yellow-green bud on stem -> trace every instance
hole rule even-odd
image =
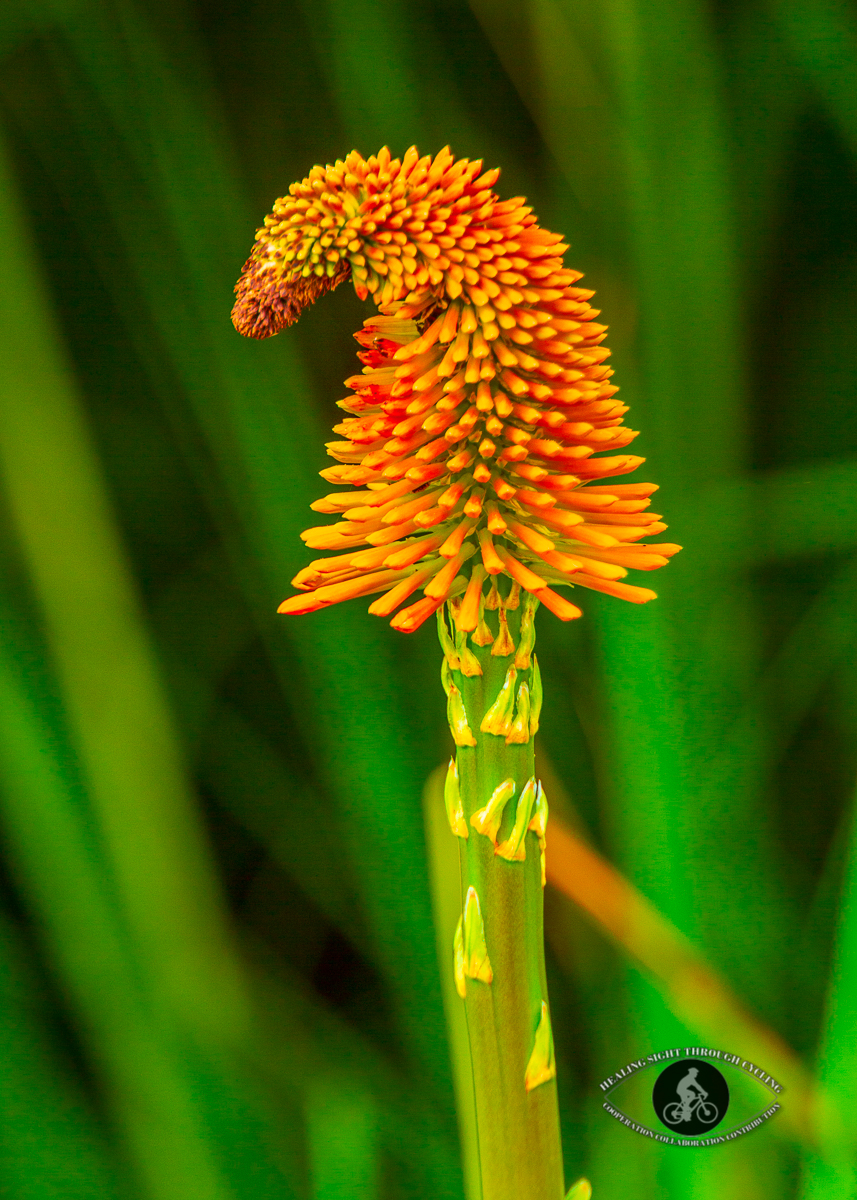
[[[471,601],[460,629],[455,620],[462,606],[453,600],[438,615],[444,662],[442,676],[456,751],[445,788],[446,812],[460,853],[462,912],[447,964],[466,1012],[474,1084],[483,1200],[562,1200],[565,1196],[556,1091],[554,1049],[546,984],[543,943],[544,850],[548,802],[535,776],[533,743],[543,697],[534,649],[535,600],[495,578],[477,614]]]
[[[455,760],[451,758],[444,788],[444,798],[446,811],[451,830],[455,835],[466,839],[470,835],[465,821],[461,802],[457,766]]]

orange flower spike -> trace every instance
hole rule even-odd
[[[552,589],[580,585],[640,604],[656,593],[616,581],[628,568],[650,570],[663,566],[678,547],[639,543],[666,528],[656,515],[642,514],[656,485],[602,482],[633,471],[644,460],[634,455],[600,453],[625,447],[636,435],[622,423],[627,408],[617,401],[591,291],[576,286],[581,274],[562,265],[566,248],[559,236],[541,228],[521,197],[503,202],[493,190],[499,171],[482,172],[481,163],[455,159],[448,148],[422,160],[413,146],[399,161],[386,148],[365,160],[357,151],[293,184],[265,220],[236,288],[233,323],[246,337],[267,338],[296,321],[303,308],[350,277],[361,300],[372,296],[379,310],[357,335],[363,371],[345,382],[353,394],[339,405],[352,415],[338,424],[327,451],[341,464],[321,472],[329,482],[363,490],[316,500],[314,511],[347,516],[337,524],[307,530],[303,539],[312,547],[345,553],[313,563],[296,577],[305,592],[280,606],[282,612],[308,612],[360,595],[383,592],[369,610],[387,617],[419,588],[426,596],[392,618],[393,627],[411,632],[439,607],[438,598],[461,596],[465,633],[474,627],[486,579],[505,576],[566,620],[580,612]],[[465,535],[477,553],[462,559]],[[431,527],[433,537],[414,536]]]

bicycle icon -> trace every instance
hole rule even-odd
[[[695,1116],[705,1124],[714,1124],[718,1119],[719,1113],[716,1105],[700,1096],[688,1104],[676,1101],[666,1106],[663,1113],[663,1120],[670,1125],[677,1125],[690,1120]]]

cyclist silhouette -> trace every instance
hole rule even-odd
[[[694,1105],[694,1100],[707,1098],[708,1093],[703,1089],[697,1078],[698,1072],[697,1068],[691,1067],[683,1078],[678,1083],[676,1090],[682,1102],[684,1113],[683,1120],[689,1120]]]
[[[675,1087],[681,1102],[675,1102],[667,1106],[664,1112],[664,1120],[673,1125],[690,1121],[695,1115],[707,1124],[717,1120],[719,1109],[712,1103],[706,1103],[708,1093],[697,1080],[698,1070],[692,1066]]]

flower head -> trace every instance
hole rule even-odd
[[[576,286],[582,274],[563,266],[561,237],[541,228],[523,198],[501,201],[492,189],[500,173],[444,151],[421,159],[414,147],[395,161],[386,148],[366,161],[356,151],[332,166],[314,168],[268,215],[236,288],[233,322],[244,335],[265,338],[295,321],[303,307],[350,276],[361,299],[371,294],[380,310],[356,336],[364,371],[345,382],[353,394],[338,403],[347,413],[327,451],[339,464],[320,473],[327,481],[360,489],[329,495],[311,505],[317,512],[343,515],[342,521],[303,532],[310,548],[343,552],[311,563],[292,582],[305,593],[283,602],[279,612],[304,613],[354,597],[381,593],[368,611],[392,618],[394,628],[411,632],[448,599],[458,598],[456,621],[460,630],[477,630],[487,578],[504,574],[566,621],[581,611],[553,588],[574,584],[640,603],[655,597],[651,590],[621,582],[629,568],[651,570],[664,565],[679,546],[640,544],[642,538],[665,530],[659,516],[646,511],[657,485],[641,483],[604,484],[604,479],[632,472],[644,459],[622,452],[637,435],[622,424],[626,408],[617,399],[591,291]],[[420,589],[422,598],[400,609]]]

